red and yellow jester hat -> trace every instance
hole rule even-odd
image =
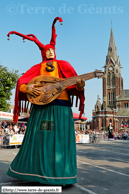
[[[50,42],[50,44],[45,45],[40,42],[35,35],[31,34],[26,35],[19,33],[15,31],[12,31],[7,34],[8,38],[10,35],[11,34],[15,34],[19,36],[23,37],[23,40],[27,39],[31,41],[34,41],[37,45],[41,51],[42,59],[44,61],[46,61],[47,60],[46,55],[46,51],[51,48],[54,50],[55,53],[56,38],[57,37],[55,28],[55,24],[58,19],[60,23],[61,21],[61,25],[63,21],[61,17],[56,17],[53,22],[52,27],[52,36]],[[56,59],[56,54],[55,57]],[[9,41],[9,38],[8,39]]]

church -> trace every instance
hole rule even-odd
[[[121,66],[119,57],[117,54],[117,49],[115,43],[112,26],[111,29],[109,44],[104,68],[104,75],[102,79],[102,83],[103,97],[102,102],[98,95],[94,110],[92,110],[92,119],[91,130],[95,129],[100,130],[107,129],[110,123],[111,123],[115,132],[119,132],[121,130],[129,131],[129,89],[123,89],[123,79],[121,73]]]

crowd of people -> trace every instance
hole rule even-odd
[[[14,122],[4,121],[0,121],[0,136],[7,137],[5,138],[9,139],[9,136],[13,136],[15,134],[22,134],[24,135],[26,131],[26,125],[24,124],[20,124],[16,125]],[[78,135],[78,134],[89,135],[90,141],[92,143],[97,142],[95,141],[107,140],[109,139],[108,131],[105,131],[105,132],[101,130],[101,131],[96,130],[94,129],[93,131],[89,129],[84,130],[80,129],[82,130],[75,130],[75,134]],[[129,135],[128,131],[124,132],[125,131],[121,132],[114,132],[113,130],[112,135],[113,133],[113,139],[115,140],[119,139],[117,140],[129,140]]]
[[[129,134],[127,130],[126,132],[122,132],[116,133],[114,131],[113,136],[115,140],[118,139],[129,140]]]
[[[78,134],[89,135],[91,141],[89,142],[93,142],[97,141],[97,138],[99,138],[99,140],[103,140],[101,139],[105,140],[103,139],[108,140],[109,138],[109,132],[107,131],[104,132],[103,130],[99,131],[94,129],[93,131],[91,130],[75,130],[75,134],[78,135]],[[129,135],[128,131],[114,132],[113,130],[112,135],[114,140],[129,140]]]
[[[0,136],[11,136],[9,135],[13,136],[15,134],[25,134],[26,130],[26,125],[25,124],[17,125],[13,122],[5,121],[0,121]]]

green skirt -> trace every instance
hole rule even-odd
[[[33,105],[30,117],[28,123],[27,128],[22,145],[17,155],[11,164],[7,173],[10,176],[23,180],[35,182],[39,182],[43,184],[54,185],[60,185],[73,184],[77,182],[77,176],[76,153],[76,147],[74,125],[73,116],[72,112],[71,107],[55,105],[47,105],[43,106]]]

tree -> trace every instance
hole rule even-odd
[[[14,70],[10,71],[7,69],[8,68],[1,65],[0,66],[0,111],[6,111],[4,112],[8,111],[10,105],[9,102],[10,99],[12,94],[11,90],[15,88],[18,77],[19,79],[18,70]]]

